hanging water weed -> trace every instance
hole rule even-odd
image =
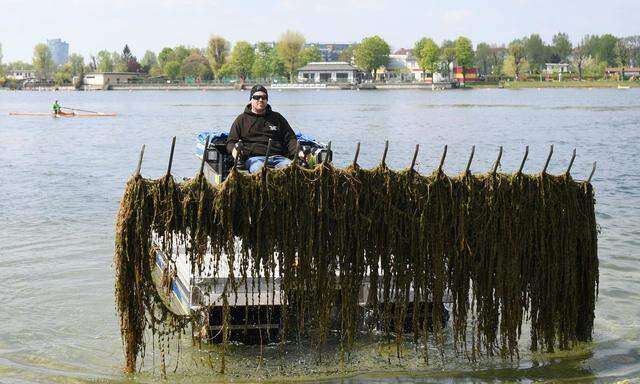
[[[291,336],[314,338],[321,346],[331,329],[331,308],[339,307],[339,334],[343,352],[351,348],[364,316],[358,292],[364,281],[371,284],[367,304],[375,323],[398,343],[398,357],[406,322],[411,322],[415,341],[433,342],[443,351],[446,342],[442,312],[419,304],[430,301],[438,309],[448,295],[452,303],[452,335],[455,349],[474,359],[482,354],[516,358],[523,321],[531,320],[531,349],[569,349],[577,342],[591,340],[598,280],[597,236],[592,184],[572,180],[568,173],[560,176],[491,173],[483,175],[446,176],[440,169],[426,177],[412,170],[392,171],[383,164],[369,171],[354,165],[343,170],[324,163],[310,170],[296,166],[249,176],[233,169],[224,183],[214,187],[201,175],[185,183],[176,183],[170,175],[154,181],[135,176],[129,180],[120,206],[116,234],[116,298],[128,372],[136,371],[136,359],[145,355],[145,331],[150,329],[164,356],[172,336],[182,335],[199,320],[199,314],[177,316],[165,304],[153,281],[154,243],[171,256],[181,243],[195,272],[208,268],[213,277],[219,277],[221,263],[226,263],[230,274],[223,288],[223,318],[222,339],[225,347],[229,337],[229,310],[241,287],[262,292],[259,276],[272,282],[280,278],[279,292],[272,283],[264,294],[272,304],[276,294],[282,298],[281,340]],[[213,262],[204,263],[206,254]]]

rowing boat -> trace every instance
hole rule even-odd
[[[57,115],[51,112],[9,112],[9,115],[14,116],[40,116],[63,117],[78,117],[82,118],[97,117],[113,117],[117,115],[114,113],[84,113],[86,114],[78,113],[74,113],[63,112]]]

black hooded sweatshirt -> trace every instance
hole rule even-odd
[[[270,155],[295,156],[295,152],[297,144],[297,140],[294,132],[285,118],[279,113],[272,110],[270,105],[266,106],[265,114],[261,115],[257,115],[251,111],[251,104],[248,104],[243,113],[236,118],[231,127],[226,146],[228,153],[231,154],[233,149],[238,141],[242,140],[243,155],[246,157],[266,155],[268,140],[272,139]]]

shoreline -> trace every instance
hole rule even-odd
[[[552,88],[556,89],[569,88],[600,88],[623,89],[640,88],[640,81],[628,81],[624,82],[614,81],[602,81],[595,81],[509,81],[501,84],[495,83],[468,83],[463,87],[457,88],[448,83],[435,84],[435,90],[431,84],[417,83],[367,83],[360,88],[347,84],[327,85],[323,87],[285,88],[272,88],[269,84],[267,88],[273,91],[325,90],[355,90],[359,91],[390,90],[426,90],[430,91],[453,90],[494,89],[533,89]],[[48,91],[84,91],[88,92],[97,91],[219,91],[241,90],[238,86],[230,85],[174,85],[170,84],[124,85],[113,85],[107,90],[95,88],[86,88],[82,90],[77,90],[72,86],[52,86],[22,89],[0,88],[0,91],[31,91],[35,92]]]

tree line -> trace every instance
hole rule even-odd
[[[134,72],[172,79],[189,78],[201,80],[219,80],[229,77],[237,78],[243,81],[248,78],[268,81],[274,78],[286,78],[290,81],[295,81],[297,70],[309,62],[323,60],[320,50],[315,45],[305,46],[306,40],[302,33],[287,30],[276,42],[259,42],[252,44],[246,41],[238,41],[233,45],[222,36],[212,35],[204,48],[179,46],[163,48],[158,54],[148,49],[139,60],[126,44],[121,52],[99,51],[85,62],[84,57],[78,54],[71,54],[67,63],[57,67],[46,44],[35,45],[31,63],[17,62],[2,65],[2,47],[0,43],[0,80],[8,69],[34,69],[41,79],[52,79],[59,84],[70,82],[72,78],[91,72]],[[445,40],[439,44],[427,36],[414,43],[411,54],[425,75],[439,73],[448,78],[452,64],[465,69],[476,67],[481,75],[498,78],[504,76],[516,79],[542,73],[546,63],[569,63],[577,71],[579,78],[603,76],[606,67],[627,67],[640,65],[640,36],[618,37],[609,34],[584,36],[574,45],[566,33],[557,33],[548,44],[536,33],[499,45],[480,42],[475,47],[469,38],[461,36],[454,40]],[[351,45],[340,53],[339,60],[353,63],[367,75],[376,80],[378,68],[389,66],[391,50],[389,44],[379,36],[371,36]]]

